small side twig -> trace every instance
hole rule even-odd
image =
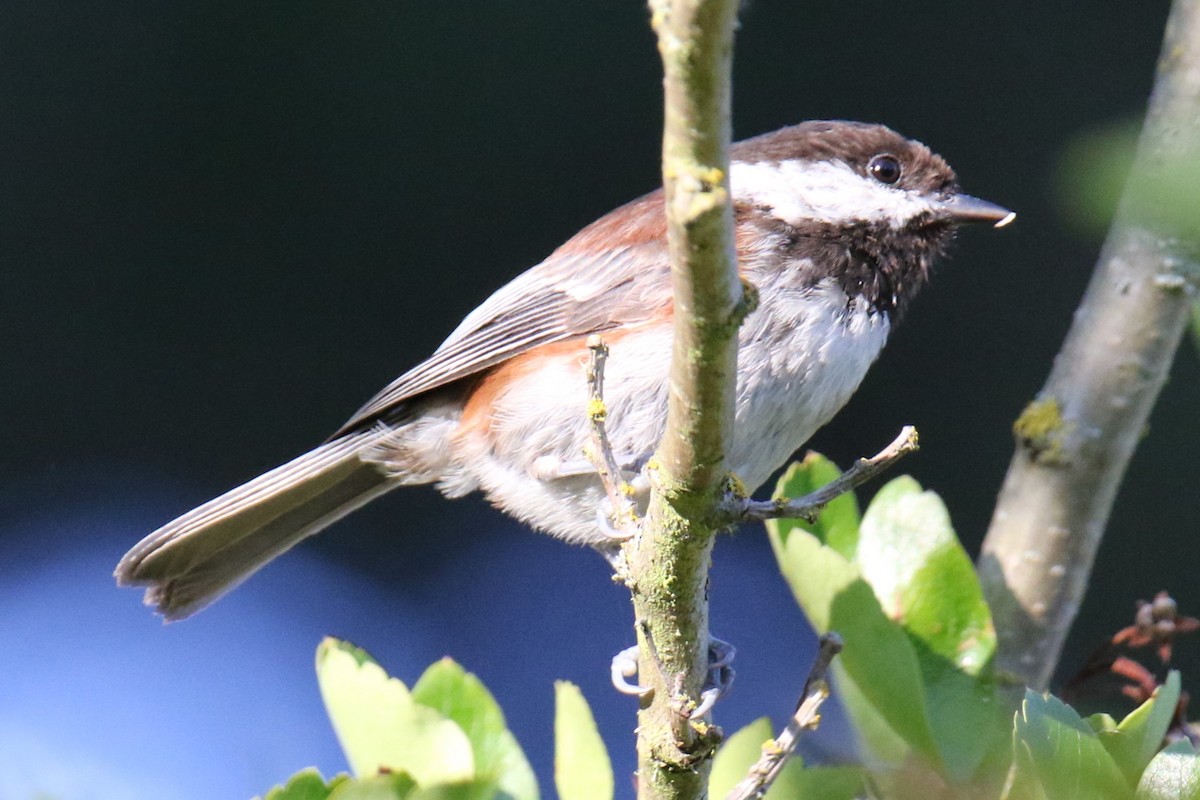
[[[744,498],[731,499],[725,508],[733,523],[783,518],[788,519],[802,519],[808,522],[814,522],[822,510],[830,501],[868,481],[887,470],[903,457],[919,449],[917,430],[912,426],[905,426],[895,440],[874,457],[858,459],[848,470],[827,485],[801,498],[791,499],[784,498],[770,501],[755,501]]]
[[[603,398],[604,368],[609,351],[599,335],[588,337],[587,344],[590,351],[590,358],[587,374],[589,393],[587,413],[591,429],[591,440],[585,454],[595,467],[603,485],[611,508],[611,519],[616,532],[615,539],[622,540],[632,537],[638,514],[630,497],[633,489],[623,478],[606,431],[607,407]]]
[[[819,709],[829,694],[829,688],[825,676],[834,657],[842,650],[843,642],[836,632],[830,632],[821,637],[818,653],[811,668],[800,700],[795,711],[787,725],[778,737],[764,744],[762,754],[743,779],[726,795],[726,800],[745,800],[762,797],[782,770],[788,758],[794,751],[804,730],[816,730],[820,721]]]

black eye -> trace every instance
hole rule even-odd
[[[902,173],[900,162],[896,157],[885,154],[873,156],[868,165],[868,171],[871,176],[885,184],[895,184],[899,179]]]

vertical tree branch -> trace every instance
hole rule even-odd
[[[626,546],[640,649],[639,683],[652,689],[638,714],[639,798],[698,798],[704,795],[715,736],[703,720],[689,718],[706,676],[709,643],[706,582],[725,472],[725,456],[732,426],[736,372],[736,331],[744,314],[742,289],[736,271],[728,172],[730,138],[730,81],[736,0],[651,0],[652,21],[664,67],[665,120],[663,144],[663,171],[674,293],[674,343],[666,434],[649,468],[652,495],[642,532]]]
[[[1178,222],[1200,215],[1200,197],[1194,196],[1191,214],[1179,214],[1157,189],[1172,171],[1200,157],[1200,1],[1176,0],[1167,27],[1158,72],[1133,170],[1095,272],[1045,386],[1015,424],[1018,446],[998,500],[981,558],[981,573],[1000,639],[999,665],[1037,688],[1046,687],[1083,596],[1092,565],[1121,480],[1186,329],[1200,280],[1195,223]]]
[[[1200,302],[1193,303],[1193,312],[1192,329],[1195,346],[1198,352],[1200,352]]]

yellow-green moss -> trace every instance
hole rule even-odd
[[[1063,466],[1067,461],[1062,442],[1065,425],[1060,404],[1054,397],[1035,399],[1025,408],[1012,427],[1019,443],[1027,449],[1034,460],[1048,466]]]

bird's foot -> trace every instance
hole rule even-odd
[[[736,675],[731,666],[736,653],[734,646],[719,639],[710,638],[708,673],[701,691],[699,704],[687,715],[692,719],[698,719],[707,715],[718,700],[728,692]],[[638,673],[638,648],[634,646],[621,651],[612,659],[611,676],[613,685],[620,693],[643,697],[651,691],[649,687],[629,681]]]

